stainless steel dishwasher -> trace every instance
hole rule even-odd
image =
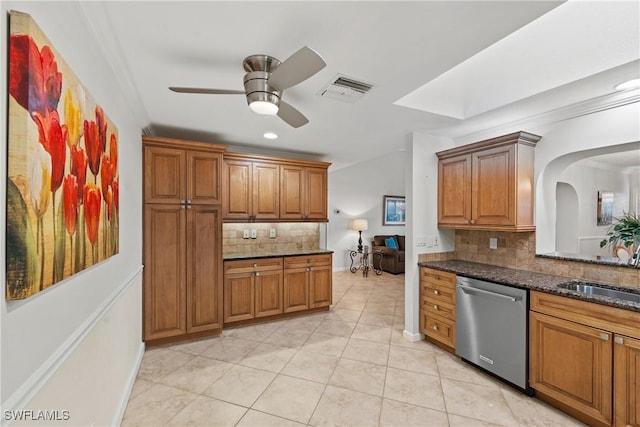
[[[528,387],[528,291],[485,281],[458,276],[456,290],[456,354],[469,362],[490,372],[516,386],[529,395],[534,391]]]

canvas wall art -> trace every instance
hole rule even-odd
[[[47,38],[29,15],[12,11],[10,15],[8,105],[8,139],[6,253],[6,299],[11,300],[27,298],[119,252],[119,206],[118,131],[100,105],[95,102]]]

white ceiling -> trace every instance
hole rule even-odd
[[[150,134],[231,144],[235,150],[249,149],[254,152],[279,151],[310,155],[332,162],[338,167],[402,149],[413,131],[426,130],[439,135],[458,137],[612,93],[616,82],[640,75],[640,1],[613,2],[473,1],[421,1],[331,2],[327,1],[243,2],[196,1],[137,2],[82,2],[83,9],[138,114]],[[328,64],[321,72],[285,92],[283,98],[306,115],[311,123],[295,130],[276,117],[257,116],[248,109],[244,96],[179,94],[169,91],[167,86],[190,86],[242,90],[242,60],[250,54],[266,53],[283,60],[306,44],[320,53]],[[354,104],[317,96],[318,91],[339,73],[375,84],[374,90]],[[273,142],[261,137],[265,131],[275,131],[281,137]]]

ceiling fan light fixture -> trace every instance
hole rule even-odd
[[[276,115],[278,113],[279,107],[276,105],[268,101],[262,101],[258,100],[250,103],[249,106],[250,109],[257,114],[261,115],[272,116]]]

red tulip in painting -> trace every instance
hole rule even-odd
[[[12,11],[10,15],[9,64],[8,178],[7,183],[7,300],[24,299],[119,252],[119,209],[118,144],[117,129],[107,116],[102,106],[96,104],[29,15]],[[87,169],[94,175],[87,180]]]

